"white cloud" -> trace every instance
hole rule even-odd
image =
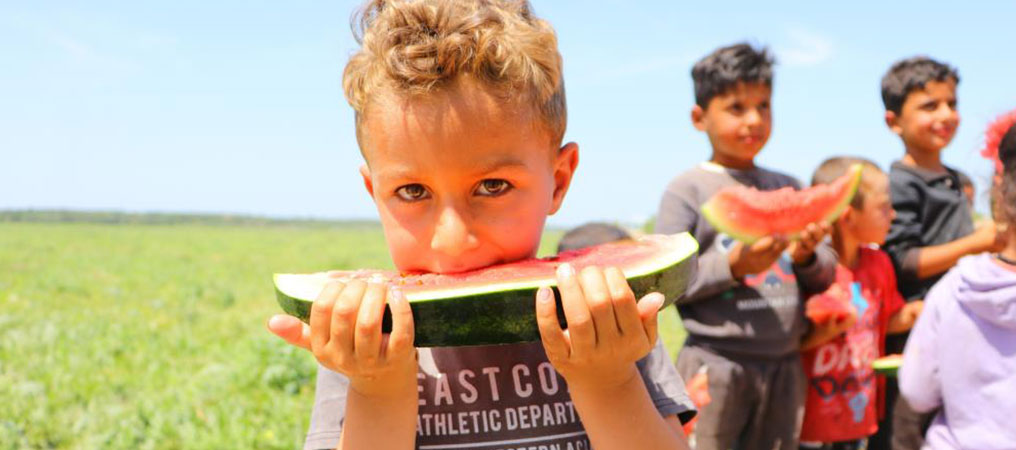
[[[790,42],[787,46],[777,47],[776,52],[780,62],[789,66],[813,66],[821,64],[830,59],[833,53],[833,44],[829,38],[813,32],[798,28],[793,28],[786,31]]]

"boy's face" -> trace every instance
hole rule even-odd
[[[864,191],[863,203],[860,209],[849,208],[842,220],[844,231],[851,234],[861,243],[874,243],[880,245],[884,243],[895,215],[890,198],[888,177],[881,173],[866,170],[864,174],[865,179],[863,185],[858,188]]]
[[[770,136],[772,122],[770,104],[771,88],[760,83],[740,83],[726,92],[711,99],[704,109],[697,105],[692,109],[692,120],[695,127],[708,135],[713,151],[713,161],[727,167],[738,168],[749,168],[753,166],[753,161]]]
[[[900,137],[908,148],[930,153],[937,153],[950,143],[956,132],[960,119],[957,109],[956,90],[956,82],[952,79],[943,82],[933,81],[926,83],[923,89],[915,90],[907,95],[899,115],[891,111],[886,111],[886,121],[891,130]]]
[[[578,162],[577,147],[573,142],[559,149],[554,147],[548,134],[525,108],[513,106],[471,82],[464,81],[433,96],[408,101],[392,97],[377,101],[362,122],[365,131],[363,143],[367,164],[360,169],[364,182],[378,209],[393,262],[401,272],[455,273],[535,256],[545,219],[559,208]]]

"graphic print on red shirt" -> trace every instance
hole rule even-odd
[[[858,311],[858,319],[854,326],[842,335],[816,348],[803,352],[802,359],[808,380],[805,414],[801,437],[802,441],[836,442],[865,438],[877,432],[879,384],[871,363],[882,355],[889,318],[903,306],[903,301],[897,290],[893,268],[887,256],[879,250],[862,247],[856,268],[852,270],[843,266],[837,266],[836,280],[830,288],[844,290],[850,294],[850,301]]]

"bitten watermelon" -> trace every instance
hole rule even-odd
[[[896,376],[900,367],[901,367],[903,358],[901,354],[891,354],[873,361],[873,367],[876,372],[882,374],[889,376]]]
[[[808,318],[815,323],[823,323],[835,320],[841,320],[851,316],[857,316],[857,309],[851,304],[851,294],[837,284],[833,284],[827,291],[809,297],[805,305],[805,313]]]
[[[722,189],[701,207],[702,214],[717,230],[745,243],[752,243],[767,235],[784,235],[794,240],[808,224],[823,221],[831,222],[838,218],[849,204],[860,182],[862,169],[861,164],[855,164],[842,176],[832,183],[799,190],[788,187],[770,191],[763,191],[739,185]]]
[[[286,313],[307,321],[313,301],[327,282],[337,279],[363,279],[399,285],[410,303],[415,324],[415,345],[419,347],[513,343],[540,340],[535,315],[535,292],[541,286],[556,286],[556,267],[566,262],[580,270],[586,266],[617,267],[624,273],[637,298],[654,291],[664,294],[669,305],[684,292],[693,270],[698,244],[687,232],[669,236],[653,235],[562,253],[555,257],[528,260],[485,268],[465,273],[444,275],[432,274],[401,275],[396,272],[373,270],[337,271],[308,274],[276,274],[274,278],[278,302]],[[390,314],[386,310],[383,328],[386,332],[390,330]],[[559,321],[565,326],[563,311],[558,307]]]

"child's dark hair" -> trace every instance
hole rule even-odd
[[[558,245],[558,253],[571,250],[576,250],[610,242],[632,239],[632,237],[627,231],[620,227],[613,225],[602,223],[588,223],[572,229],[563,236]]]
[[[850,205],[853,209],[859,209],[863,208],[865,195],[868,188],[867,182],[870,182],[868,174],[873,173],[884,173],[874,162],[864,158],[843,156],[838,156],[829,158],[822,162],[815,171],[812,178],[812,185],[831,184],[840,177],[847,173],[850,167],[856,164],[861,164],[863,167],[861,180],[861,184],[852,198]]]
[[[698,61],[691,70],[694,86],[696,104],[705,109],[711,99],[725,93],[739,83],[755,83],[762,84],[768,87],[772,87],[772,67],[774,60],[766,48],[757,49],[746,43],[741,43],[720,48]]]
[[[998,150],[998,156],[1003,168],[1001,176],[1001,182],[996,187],[995,197],[997,210],[1002,215],[995,220],[1001,219],[1013,226],[1016,226],[1016,125],[1012,125],[1007,131],[1000,142]]]
[[[949,65],[924,56],[918,56],[899,61],[893,64],[883,77],[881,83],[881,93],[885,109],[900,115],[904,103],[908,95],[915,90],[923,89],[928,82],[943,82],[951,79],[958,84],[960,80],[957,69]]]

